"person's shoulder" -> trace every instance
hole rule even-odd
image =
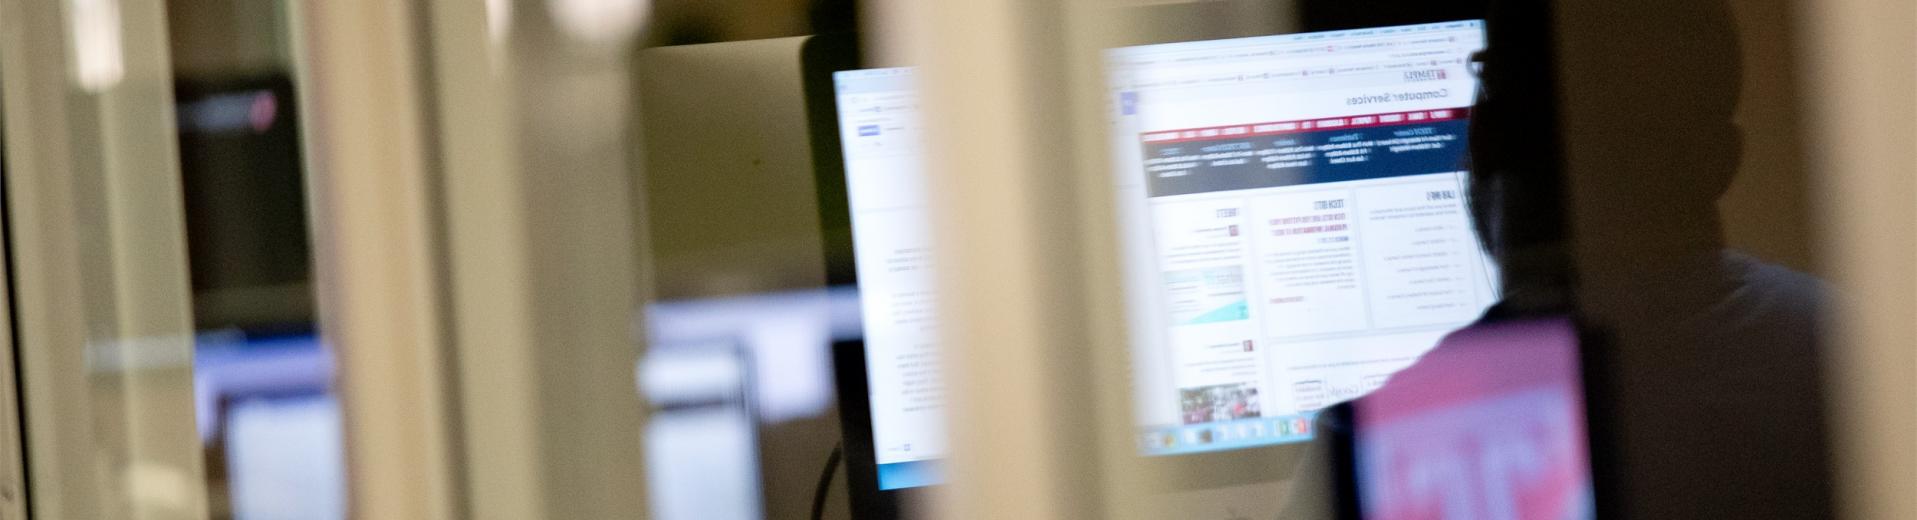
[[[1736,270],[1741,270],[1751,276],[1764,277],[1796,282],[1807,283],[1814,285],[1821,285],[1821,280],[1811,275],[1771,261],[1765,260],[1747,252],[1733,249],[1726,249],[1721,253],[1720,258],[1726,267]]]
[[[1735,283],[1732,292],[1719,310],[1720,317],[1736,318],[1740,321],[1751,320],[1783,327],[1813,330],[1822,313],[1828,289],[1827,283],[1817,277],[1737,251],[1726,251],[1722,256],[1725,269]]]
[[[1739,251],[1726,251],[1723,255],[1723,261],[1728,270],[1736,275],[1742,298],[1757,298],[1765,301],[1796,306],[1821,304],[1828,290],[1826,282],[1812,275],[1784,266],[1763,260]]]

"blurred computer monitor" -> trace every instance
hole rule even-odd
[[[1558,316],[1478,324],[1450,336],[1415,366],[1399,373],[1383,388],[1350,404],[1346,448],[1354,517],[1376,520],[1409,520],[1459,518],[1500,519],[1579,519],[1596,517],[1581,346],[1579,330],[1572,321]]]
[[[1370,391],[1436,344],[1443,335],[1470,323],[1497,299],[1495,268],[1477,241],[1465,199],[1467,122],[1478,89],[1469,59],[1485,45],[1482,23],[1459,21],[1127,47],[1108,51],[1114,153],[1135,350],[1135,399],[1142,452],[1157,455],[1198,453],[1308,440],[1314,411]]]
[[[346,502],[344,451],[338,398],[322,390],[271,395],[236,396],[223,404],[227,485],[234,520],[330,520],[345,518]]]
[[[637,366],[638,385],[651,407],[645,439],[649,474],[672,476],[648,480],[655,519],[798,518],[809,512],[815,493],[815,478],[840,435],[833,411],[834,396],[830,345],[835,342],[858,334],[857,298],[850,290],[801,290],[649,303],[644,317],[649,347]]]
[[[227,330],[202,334],[197,342],[195,360],[195,387],[201,434],[207,445],[215,491],[216,509],[230,512],[234,519],[344,519],[346,504],[345,467],[340,404],[332,390],[333,362],[329,352],[311,331],[275,332]]]
[[[255,76],[212,80],[181,79],[175,86],[181,178],[196,325],[201,329],[277,327],[313,322],[312,261],[307,223],[305,181],[295,86],[291,76],[278,73]]]
[[[1107,53],[1114,173],[1133,352],[1135,434],[1140,454],[1189,478],[1192,487],[1221,488],[1285,480],[1299,454],[1288,446],[1313,439],[1316,411],[1375,389],[1451,332],[1474,321],[1498,296],[1496,269],[1479,247],[1465,202],[1467,123],[1478,86],[1469,61],[1485,44],[1482,21],[1443,18],[1425,23],[1354,27],[1282,35],[1141,45],[1112,49]],[[862,69],[823,57],[815,59],[814,102],[830,119],[813,121],[829,258],[850,259],[849,265],[829,265],[833,283],[856,284],[863,309],[864,341],[838,364],[855,496],[866,493],[873,516],[889,516],[906,490],[940,483],[939,461],[947,454],[935,316],[934,249],[915,74],[911,68]],[[1270,498],[1270,487],[1244,493]]]
[[[639,368],[641,389],[651,406],[645,437],[651,517],[661,520],[754,520],[765,518],[760,476],[757,420],[753,408],[754,367],[751,356],[736,339],[722,336],[700,341],[650,344]]]

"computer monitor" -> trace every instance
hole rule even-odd
[[[1379,520],[1458,518],[1539,518],[1576,519],[1597,517],[1585,396],[1581,331],[1571,319],[1549,316],[1511,319],[1475,325],[1450,336],[1416,365],[1395,375],[1389,385],[1347,406],[1349,428],[1338,431],[1348,467],[1351,517]]]
[[[1227,450],[1309,440],[1314,411],[1372,391],[1451,332],[1477,319],[1497,298],[1495,267],[1479,245],[1466,203],[1466,126],[1477,88],[1470,57],[1485,45],[1481,21],[1461,21],[1126,47],[1107,52],[1114,126],[1114,149],[1135,360],[1134,394],[1142,452],[1161,455]]]
[[[922,161],[917,93],[911,68],[837,71],[832,76],[844,165],[843,182],[863,328],[863,369],[866,391],[857,395],[868,400],[869,425],[848,424],[848,428],[869,428],[871,453],[876,470],[876,486],[885,491],[938,483],[938,459],[945,455],[946,444],[934,306],[933,239]]]
[[[862,70],[858,42],[850,36],[819,35],[807,40],[802,51],[802,72],[812,145],[827,283],[835,287],[853,287],[858,309],[858,334],[834,340],[832,356],[841,420],[846,481],[853,518],[880,520],[899,517],[901,503],[918,489],[939,482],[937,465],[944,446],[942,400],[935,392],[938,373],[929,266],[930,224],[917,133],[916,92],[909,69]]]
[[[327,392],[317,389],[285,393],[232,396],[222,403],[225,421],[222,427],[227,490],[230,496],[231,519],[263,518],[320,520],[345,517],[347,508],[344,443],[338,397]]]
[[[1316,411],[1376,388],[1452,331],[1472,322],[1497,299],[1496,271],[1476,241],[1466,204],[1466,126],[1477,87],[1469,59],[1485,42],[1482,22],[1462,20],[1125,47],[1108,51],[1113,160],[1134,367],[1136,434],[1141,455],[1197,468],[1180,474],[1239,474],[1252,476],[1196,479],[1197,485],[1236,484],[1288,471],[1268,464],[1217,458],[1247,450],[1277,451],[1313,438]],[[866,490],[888,511],[899,491],[937,483],[946,446],[936,324],[931,229],[914,73],[910,68],[862,69],[809,50],[809,81],[831,281],[858,285],[865,339],[842,348],[836,357],[855,508]]]
[[[335,372],[331,353],[311,330],[296,327],[280,331],[254,331],[226,330],[205,332],[197,339],[194,359],[197,420],[208,454],[208,471],[216,511],[228,512],[217,516],[245,519],[254,518],[316,519],[341,518],[346,509],[345,463],[339,402],[331,386]]]

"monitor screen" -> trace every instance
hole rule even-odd
[[[1461,22],[1130,47],[1109,51],[1117,195],[1133,349],[1137,426],[1143,454],[1164,455],[1223,450],[1309,440],[1313,412],[1375,388],[1450,332],[1474,320],[1496,297],[1493,268],[1478,247],[1464,203],[1465,126],[1476,88],[1468,58],[1484,44],[1480,22]],[[910,68],[839,71],[833,77],[861,304],[873,446],[882,490],[938,483],[937,461],[946,449],[933,291],[931,219],[923,174],[917,93]]]
[[[933,306],[932,237],[919,137],[918,98],[910,69],[897,68],[836,72],[834,78],[863,328],[873,447],[880,489],[889,490],[938,483],[936,461],[945,453],[942,386]]]
[[[1151,454],[1204,452],[1309,440],[1315,411],[1372,391],[1451,332],[1475,320],[1497,297],[1494,268],[1475,237],[1465,200],[1467,119],[1477,91],[1470,56],[1484,46],[1481,22],[1453,22],[1130,47],[1107,51],[1114,149],[1134,350],[1134,399],[1142,452]]]
[[[645,429],[649,502],[654,520],[744,520],[765,518],[760,466],[757,421],[753,414],[755,373],[751,350],[740,341],[722,336],[700,341],[650,344],[638,368],[640,388],[652,407]]]
[[[345,517],[347,500],[341,417],[338,400],[330,394],[315,391],[303,393],[237,396],[231,400],[226,412],[226,467],[233,519],[258,519],[321,520]]]
[[[1585,409],[1576,328],[1569,319],[1554,318],[1472,326],[1449,337],[1415,366],[1394,376],[1389,384],[1351,406],[1357,499],[1362,518],[1400,520],[1454,518],[1542,518],[1573,519],[1594,517]]]

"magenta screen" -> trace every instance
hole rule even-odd
[[[1574,519],[1591,517],[1591,476],[1576,328],[1569,319],[1548,319],[1473,326],[1454,333],[1411,367],[1393,376],[1385,386],[1354,404],[1354,442],[1359,503],[1366,519]]]

